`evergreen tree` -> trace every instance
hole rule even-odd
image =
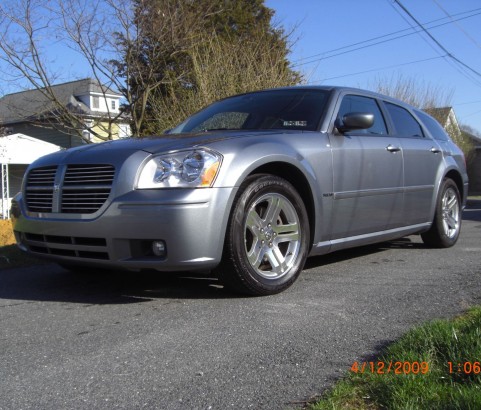
[[[134,130],[139,136],[159,133],[216,99],[236,93],[262,88],[297,84],[301,78],[300,74],[290,69],[288,59],[288,37],[282,28],[275,28],[272,24],[273,10],[265,6],[263,0],[133,0],[135,35],[127,39],[125,35],[118,35],[118,41],[124,51],[124,62],[116,62],[119,74],[127,79],[131,96],[129,108],[134,120]]]

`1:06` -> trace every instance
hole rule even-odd
[[[458,363],[448,362],[449,370],[450,374],[454,373],[475,374],[480,374],[481,372],[481,363],[477,361],[475,362],[470,362]]]

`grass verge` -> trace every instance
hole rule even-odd
[[[411,330],[398,341],[388,347],[384,353],[375,361],[359,362],[351,368],[348,376],[339,382],[318,402],[309,406],[309,410],[341,409],[481,409],[481,307],[474,307],[463,316],[450,320],[436,320]]]
[[[10,245],[15,243],[15,238],[13,232],[11,220],[6,220],[0,219],[0,246]]]

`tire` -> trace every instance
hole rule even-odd
[[[246,180],[240,188],[234,203],[227,230],[222,263],[218,270],[219,279],[226,287],[240,293],[259,296],[275,294],[283,291],[293,284],[302,270],[309,250],[310,233],[306,209],[300,196],[292,185],[284,179],[270,175],[254,175]]]
[[[461,205],[460,194],[456,184],[453,180],[446,178],[442,183],[436,204],[436,209],[432,227],[426,232],[421,234],[422,239],[425,244],[435,248],[445,248],[452,247],[457,241],[460,233],[461,225]]]

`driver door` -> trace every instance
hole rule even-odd
[[[332,240],[373,233],[394,228],[400,226],[401,222],[403,206],[403,155],[399,139],[389,135],[384,117],[376,99],[360,95],[348,94],[342,97],[336,118],[341,119],[346,113],[370,113],[374,115],[374,125],[368,129],[358,130],[341,133],[334,129],[330,136],[333,161],[333,205],[330,231]]]

